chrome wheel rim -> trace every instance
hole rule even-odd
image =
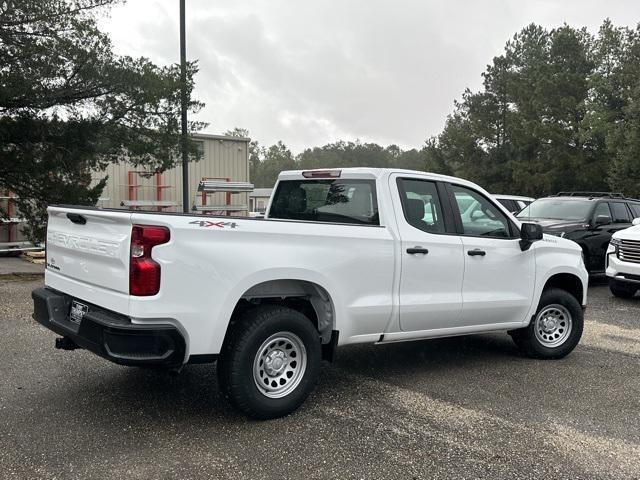
[[[290,332],[279,332],[266,339],[258,350],[254,360],[253,371],[254,382],[259,391],[268,398],[281,398],[291,393],[300,383],[306,370],[307,360],[307,352],[301,339],[296,335]]]
[[[537,339],[543,346],[551,348],[562,345],[570,335],[572,328],[572,317],[567,308],[562,305],[556,304],[552,304],[544,307],[537,315],[535,321],[535,334]]]

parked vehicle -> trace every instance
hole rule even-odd
[[[538,199],[516,215],[522,221],[534,222],[542,226],[543,232],[572,240],[579,244],[583,251],[586,267],[590,273],[602,273],[605,269],[605,258],[608,245],[612,235],[618,231],[630,227],[633,218],[640,217],[640,200],[627,198],[619,193],[597,192],[561,192],[555,196]]]
[[[605,260],[606,274],[608,278],[611,292],[616,296],[622,298],[632,298],[640,287],[640,218],[635,218],[632,223],[632,227],[614,233],[608,246]]]
[[[511,213],[516,214],[535,200],[535,199],[531,197],[521,196],[507,195],[497,194],[493,194],[493,197],[497,200],[508,209]]]
[[[60,335],[58,348],[85,348],[118,364],[180,368],[185,364],[216,361],[221,388],[236,407],[253,418],[274,418],[294,411],[316,385],[322,359],[331,360],[337,346],[360,343],[384,343],[505,330],[526,355],[542,359],[561,358],[571,352],[581,337],[588,278],[579,247],[572,241],[543,235],[539,224],[521,223],[480,187],[462,179],[420,172],[387,169],[353,168],[340,170],[289,171],[281,173],[264,219],[197,216],[173,213],[128,212],[77,207],[49,207],[45,287],[34,290],[34,319]],[[459,209],[471,199],[482,206],[471,217],[463,217]]]

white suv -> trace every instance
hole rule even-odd
[[[605,264],[606,266],[606,274],[609,279],[609,286],[611,291],[615,296],[623,298],[632,298],[640,287],[640,218],[633,219],[633,226],[629,228],[614,233],[607,249]]]

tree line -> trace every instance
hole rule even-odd
[[[455,175],[474,181],[493,192],[541,196],[563,190],[613,190],[640,197],[640,28],[617,27],[607,19],[596,33],[566,25],[551,30],[532,24],[515,34],[482,73],[483,83],[479,91],[466,90],[454,105],[441,133],[426,140],[422,146],[410,149],[358,141],[340,141],[294,153],[282,142],[267,146],[250,143],[250,176],[257,187],[271,187],[281,170],[361,166],[406,168]],[[180,160],[180,78],[178,65],[158,66],[146,59],[115,55],[108,36],[99,30],[97,20],[120,0],[7,0],[0,5],[0,192],[13,191],[32,238],[41,237],[48,203],[95,204],[105,183],[92,184],[92,172],[105,169],[110,162],[128,161],[148,171],[164,171]],[[186,87],[190,98],[198,62],[189,62]],[[194,141],[188,144],[191,156],[197,159],[200,154]],[[190,99],[189,110],[194,113],[204,105]],[[249,136],[249,132],[238,127],[227,134]],[[206,124],[190,121],[190,131],[202,129]]]
[[[180,160],[180,73],[178,65],[158,66],[147,59],[115,55],[108,36],[99,30],[97,20],[121,0],[6,0],[0,3],[0,197],[7,190],[16,195],[21,216],[27,219],[26,232],[33,239],[43,238],[47,204],[95,205],[106,181],[93,185],[92,171],[104,170],[109,163],[126,160],[147,170],[164,170]],[[189,62],[187,70],[186,89],[191,93],[198,64]],[[187,148],[196,159],[199,154],[196,143],[190,141]],[[203,104],[191,100],[188,106],[193,113]],[[189,127],[194,131],[204,127],[203,123],[191,122]],[[7,215],[0,206],[0,218]]]
[[[268,147],[260,146],[257,141],[252,141],[249,146],[250,179],[256,187],[272,187],[279,173],[284,170],[347,167],[367,167],[388,168],[392,167],[419,170],[425,170],[425,156],[423,150],[416,149],[404,150],[395,145],[384,147],[374,143],[365,143],[358,141],[340,141],[319,147],[305,149],[302,153],[296,155],[281,141]],[[249,131],[242,128],[237,128],[225,132],[225,136],[248,137]]]
[[[286,169],[365,166],[407,168],[459,176],[478,183],[491,192],[529,195],[538,197],[566,190],[620,191],[630,196],[640,196],[640,28],[616,27],[607,19],[596,34],[566,25],[550,30],[534,24],[527,26],[506,43],[503,54],[494,58],[483,73],[483,87],[477,92],[466,90],[446,120],[443,131],[425,142],[420,148],[404,150],[394,145],[383,147],[374,143],[340,141],[319,147],[309,148],[295,156],[281,141],[266,148],[252,142],[250,155],[251,179],[258,187],[272,187],[279,171]],[[248,135],[248,131],[237,129],[227,133]]]

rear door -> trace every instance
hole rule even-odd
[[[459,326],[462,307],[462,298],[461,291],[464,267],[462,244],[460,238],[455,232],[449,205],[442,202],[442,196],[447,194],[440,183],[409,174],[398,174],[390,176],[390,185],[401,242],[400,319],[400,326],[403,331],[418,331]]]
[[[129,255],[131,228],[131,213],[86,209],[88,210],[51,207],[47,210],[49,215],[47,230],[47,285],[60,288],[62,284],[84,285],[88,296],[95,296],[95,287],[121,293],[128,294],[129,282]]]
[[[534,250],[521,251],[519,244],[519,233],[515,225],[497,206],[494,201],[480,192],[465,186],[449,184],[447,186],[457,228],[463,245],[464,275],[462,290],[463,307],[460,322],[465,326],[488,325],[524,321],[531,304],[535,283],[535,261]],[[470,212],[468,205],[472,205]]]

